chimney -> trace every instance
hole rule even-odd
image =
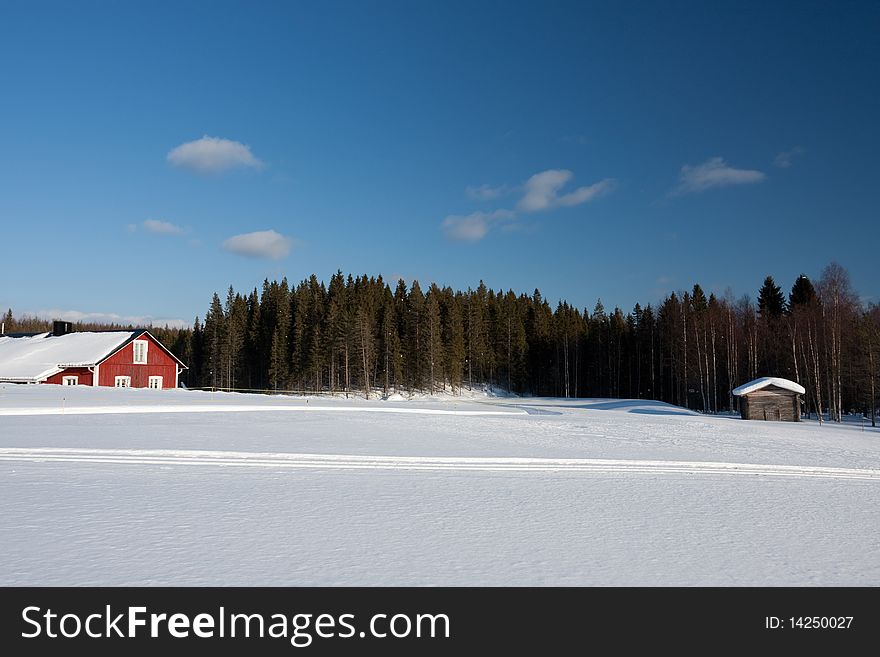
[[[53,324],[52,336],[62,336],[69,333],[73,333],[73,327],[72,322],[55,320]]]

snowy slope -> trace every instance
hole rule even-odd
[[[0,385],[0,584],[334,584],[493,584],[734,584],[880,584],[880,431],[853,426],[745,422],[734,418],[706,417],[656,402],[616,400],[458,399],[403,401],[273,397],[211,393]]]

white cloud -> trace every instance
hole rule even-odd
[[[247,257],[272,259],[276,260],[287,256],[293,244],[293,240],[280,234],[273,230],[266,230],[236,235],[225,240],[222,245],[225,250]]]
[[[92,312],[73,310],[47,309],[33,312],[27,311],[21,314],[25,316],[34,316],[42,319],[103,324],[109,324],[132,325],[137,327],[156,326],[174,328],[186,328],[190,324],[181,319],[161,318],[149,316],[125,315],[103,312]]]
[[[486,184],[478,186],[470,186],[466,187],[466,194],[471,200],[478,201],[486,201],[495,199],[507,193],[508,189],[506,185],[495,187]]]
[[[612,190],[616,181],[612,179],[606,179],[589,186],[583,186],[567,194],[559,195],[559,191],[573,176],[572,171],[552,169],[531,176],[524,185],[525,192],[517,206],[520,211],[532,212],[559,207],[567,207],[582,204]]]
[[[217,137],[204,136],[200,139],[184,143],[171,150],[167,155],[167,159],[173,166],[190,169],[200,173],[217,173],[236,168],[249,168],[262,169],[265,164],[255,157],[248,146],[239,142]]]
[[[485,237],[492,228],[500,222],[513,217],[513,213],[507,210],[500,209],[492,212],[475,212],[468,215],[450,215],[445,218],[441,225],[448,238],[459,241],[475,242]]]
[[[143,228],[148,232],[157,234],[174,235],[180,235],[186,233],[185,229],[172,223],[160,220],[148,219],[143,222]]]
[[[787,151],[780,152],[774,159],[774,166],[781,168],[788,168],[792,166],[794,160],[805,152],[803,148],[796,146]]]
[[[605,179],[588,186],[582,186],[569,193],[559,194],[560,190],[573,176],[572,171],[551,169],[531,176],[522,186],[512,187],[505,185],[494,187],[485,184],[477,187],[466,187],[466,193],[471,199],[477,201],[491,200],[515,192],[522,192],[522,196],[516,206],[516,211],[507,209],[497,209],[493,211],[479,211],[464,215],[448,215],[441,223],[441,227],[448,238],[460,241],[477,242],[498,226],[503,231],[517,230],[523,227],[513,221],[519,212],[535,212],[554,208],[575,206],[585,203],[613,190],[616,183],[614,179]]]
[[[763,172],[755,170],[737,169],[730,166],[720,157],[714,157],[701,164],[692,166],[688,165],[682,166],[679,184],[673,191],[673,195],[679,195],[700,192],[713,188],[734,185],[759,183],[767,177]]]

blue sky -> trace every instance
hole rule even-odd
[[[467,287],[479,283],[529,292],[538,286],[546,296],[591,308],[597,299],[628,309],[699,282],[708,290],[752,294],[769,273],[787,289],[801,271],[815,277],[830,260],[844,264],[863,298],[880,300],[880,213],[877,154],[880,149],[880,7],[877,3],[637,2],[111,2],[54,3],[1,1],[0,6],[0,267],[0,304],[18,313],[68,311],[90,316],[191,320],[204,313],[213,291],[259,287],[264,277],[328,277],[337,269]]]

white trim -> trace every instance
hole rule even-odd
[[[142,330],[133,332],[138,335],[140,340],[142,336],[147,335],[155,344],[173,359],[180,364],[183,369],[189,369],[186,365],[166,347],[154,336],[148,330]],[[100,359],[99,363],[105,361],[120,351],[130,343],[129,339],[119,344],[121,345]]]
[[[95,365],[93,370],[92,371],[93,373],[92,386],[95,387],[99,386],[99,365]]]
[[[116,376],[114,380],[114,387],[120,388],[121,387],[131,387],[131,376]]]
[[[148,388],[153,389],[159,389],[159,390],[163,389],[163,376],[159,375],[148,376]],[[157,382],[158,384],[157,386],[153,386],[153,382]]]
[[[74,386],[79,385],[79,375],[67,375],[62,377],[62,385],[72,385]]]
[[[137,339],[133,341],[133,364],[148,364],[148,354],[149,340]],[[138,359],[138,346],[142,346],[143,350],[142,359]]]

